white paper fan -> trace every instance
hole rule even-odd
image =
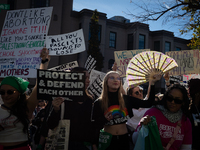
[[[145,51],[134,56],[130,61],[127,67],[126,75],[128,84],[129,86],[133,86],[133,87],[147,82],[150,80],[152,80],[154,75],[159,73],[163,74],[166,72],[178,67],[178,65],[174,59],[160,52],[154,51]]]

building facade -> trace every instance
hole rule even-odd
[[[106,72],[111,69],[111,67],[114,62],[114,51],[130,50],[139,49],[149,49],[158,51],[162,52],[178,50],[188,50],[187,43],[190,41],[175,37],[173,33],[168,31],[163,30],[159,31],[150,31],[148,24],[137,22],[130,22],[130,20],[120,16],[115,16],[109,19],[107,18],[106,13],[99,12],[99,16],[100,34],[99,32],[100,40],[100,46],[101,52],[104,57],[104,67],[101,71]],[[49,68],[63,64],[72,61],[77,60],[80,66],[84,66],[85,62],[87,58],[87,52],[89,37],[89,28],[90,20],[93,14],[93,10],[83,9],[79,12],[73,10],[73,0],[1,0],[1,4],[10,4],[10,9],[24,9],[40,7],[45,7],[52,6],[53,8],[52,16],[50,25],[48,35],[55,35],[62,34],[75,31],[81,28],[83,29],[86,47],[86,51],[81,53],[77,54],[62,56],[56,56],[52,57],[49,66]],[[4,21],[5,16],[7,10],[1,10],[0,15],[0,29],[1,31]],[[164,83],[159,82],[158,87],[164,88]]]

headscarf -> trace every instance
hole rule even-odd
[[[26,92],[29,82],[21,78],[13,76],[7,76],[9,77],[5,77],[2,81],[0,85],[0,86],[5,85],[9,85],[15,88],[16,89],[22,94],[25,92]]]

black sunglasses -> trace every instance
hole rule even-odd
[[[141,91],[143,90],[138,90],[140,91],[136,91],[135,94],[138,95],[143,92]]]
[[[173,101],[177,104],[182,104],[183,102],[183,100],[177,99],[174,98],[170,96],[166,96],[167,101],[172,102]]]
[[[5,95],[6,92],[8,94],[6,95],[11,95],[17,92],[14,90],[10,90],[4,91],[6,90],[0,90],[0,95]]]

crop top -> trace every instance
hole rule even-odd
[[[137,98],[126,95],[123,96],[123,97],[125,104],[125,110],[121,111],[120,111],[119,107],[118,92],[108,92],[108,100],[109,98],[108,109],[104,113],[101,107],[101,102],[103,102],[99,99],[96,100],[93,105],[92,114],[92,120],[97,128],[100,129],[102,129],[104,125],[114,125],[126,123],[128,119],[133,116],[132,108],[138,109],[139,108],[147,108],[151,107],[154,101],[155,97],[154,87],[153,85],[150,95],[149,100],[144,101],[144,100],[137,99]],[[104,115],[108,112],[112,111],[110,112],[112,112],[113,119],[109,121],[108,122],[104,116]]]
[[[114,92],[109,92],[108,94],[109,102],[107,111],[104,112],[104,116],[107,112],[112,112],[113,119],[112,119],[104,124],[106,125],[110,125],[121,124],[126,123],[129,118],[130,118],[126,107],[122,112],[120,109],[118,98],[118,93],[116,92],[112,93]]]
[[[28,141],[28,137],[26,133],[23,132],[23,124],[21,122],[17,122],[14,126],[13,122],[15,122],[17,118],[15,117],[17,116],[11,115],[8,119],[4,120],[6,118],[10,115],[9,111],[7,110],[2,109],[0,105],[0,115],[1,113],[0,118],[0,143],[6,143],[17,142]]]

